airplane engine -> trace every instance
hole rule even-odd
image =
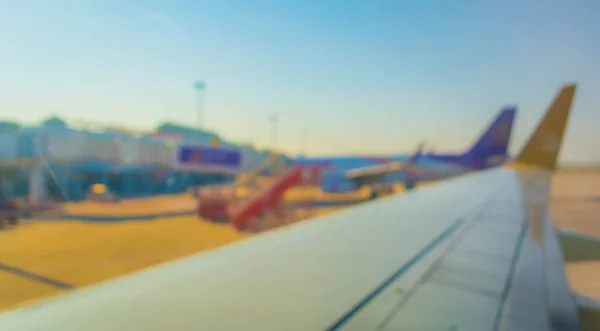
[[[406,180],[404,183],[405,189],[406,191],[410,191],[416,188],[416,187],[418,183],[416,180]]]

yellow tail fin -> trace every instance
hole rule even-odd
[[[556,169],[558,156],[561,148],[563,137],[568,120],[576,88],[576,84],[570,84],[562,87],[560,91],[547,111],[543,119],[539,122],[538,126],[518,156],[513,162],[517,165],[523,165],[534,166],[553,171]]]

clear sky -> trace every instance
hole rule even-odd
[[[563,161],[600,161],[600,2],[596,0],[565,1],[543,0],[460,0],[418,1],[386,0],[237,0],[136,0],[0,0],[0,107],[3,117],[30,123],[54,113],[68,120],[81,119],[126,125],[135,128],[148,128],[165,120],[189,124],[197,124],[192,83],[196,80],[206,80],[205,125],[232,140],[266,146],[270,144],[269,115],[279,116],[277,147],[292,153],[305,151],[309,154],[411,152],[423,138],[438,151],[457,151],[466,147],[504,104],[520,105],[511,150],[517,150],[562,83],[577,81],[579,89],[563,156]]]

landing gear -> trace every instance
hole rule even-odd
[[[18,225],[19,221],[19,220],[18,216],[15,215],[13,216],[4,217],[0,218],[0,229],[5,228],[3,227],[13,226],[13,227]]]
[[[378,195],[376,191],[372,190],[369,197],[369,200],[373,200],[377,199]]]
[[[406,191],[410,191],[416,188],[417,184],[417,182],[415,181],[406,181],[405,184],[405,189]]]
[[[383,197],[387,195],[393,194],[394,192],[393,186],[390,184],[376,184],[378,185],[373,185],[371,192],[370,199],[373,200],[377,198]]]

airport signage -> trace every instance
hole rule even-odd
[[[181,145],[177,148],[175,162],[176,169],[203,172],[232,173],[238,172],[241,168],[242,164],[242,154],[239,150],[235,149],[215,147],[186,145]]]

